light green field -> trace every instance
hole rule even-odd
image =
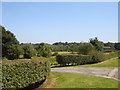
[[[52,72],[52,73],[56,78],[56,80],[54,84],[51,88],[118,88],[118,81],[110,78],[107,78],[95,76],[83,74],[76,73],[72,73],[58,72]]]

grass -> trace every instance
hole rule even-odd
[[[75,73],[58,72],[52,72],[53,76],[54,74],[56,78],[56,80],[54,84],[51,88],[118,88],[118,81],[110,78],[107,78],[95,76],[83,74]]]
[[[70,52],[64,51],[62,52],[58,52],[58,54],[63,54],[61,55],[70,54],[77,54],[77,52],[72,52],[74,53]],[[54,53],[53,51],[52,54]]]

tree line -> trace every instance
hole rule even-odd
[[[2,29],[2,57],[5,58],[9,59],[11,60],[20,58],[20,55],[23,55],[23,58],[30,58],[34,56],[43,57],[48,57],[52,55],[51,51],[52,52],[56,52],[63,51],[73,52],[71,53],[78,52],[80,54],[84,54],[86,55],[94,50],[101,51],[102,51],[104,46],[108,46],[113,47],[118,50],[120,50],[120,43],[110,43],[112,42],[105,43],[101,41],[96,37],[92,39],[89,39],[89,42],[82,42],[78,43],[74,42],[73,43],[63,42],[58,42],[54,43],[51,45],[52,44],[42,43],[35,44],[27,43],[21,43],[18,41],[13,33],[7,30],[2,26],[0,26],[0,29]]]

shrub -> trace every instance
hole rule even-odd
[[[114,46],[116,50],[120,50],[120,43],[118,42],[117,44],[116,42]]]
[[[90,63],[92,62],[92,57],[87,55],[59,55],[56,57],[57,59],[58,64],[65,66],[66,65],[80,65]]]
[[[38,49],[38,54],[39,58],[40,56],[47,57],[51,56],[51,49],[50,45],[44,43],[40,43],[42,44],[39,44]]]
[[[88,54],[93,50],[94,50],[94,46],[90,43],[81,43],[79,46],[78,51],[79,49],[79,54],[87,55]]]
[[[111,58],[116,57],[117,57],[117,53],[112,52],[112,53],[105,54],[101,52],[100,52],[95,51],[93,52],[89,55],[58,55],[56,58],[56,59],[59,65],[60,63],[61,66],[70,65],[79,65],[88,64],[97,63]]]
[[[90,39],[90,43],[94,46],[95,46],[96,50],[98,51],[102,51],[104,46],[104,44],[101,40],[100,42],[96,36],[94,39]]]
[[[117,57],[117,53],[116,52],[106,53],[94,51],[94,53],[93,51],[90,55],[92,56],[92,58],[95,62],[99,62],[112,58]]]
[[[19,45],[11,44],[13,45],[8,45],[6,48],[6,52],[7,52],[5,56],[7,57],[5,58],[11,59],[9,60],[18,59],[21,52],[20,47]]]
[[[31,58],[31,57],[36,55],[36,51],[32,45],[30,44],[27,44],[23,45],[24,54],[24,58]]]
[[[40,82],[46,79],[46,78],[49,74],[50,70],[50,65],[49,63],[45,61],[43,62],[44,61],[35,62],[31,61],[33,62],[24,62],[10,65],[6,64],[3,64],[2,67],[2,74],[3,72],[2,79],[2,89],[11,88],[12,88],[16,90],[20,88],[24,88],[28,86],[37,82]]]

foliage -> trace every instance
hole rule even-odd
[[[95,51],[94,51],[89,54],[93,57],[92,58],[95,62],[99,62],[110,59],[116,57],[117,57],[117,52],[106,53]]]
[[[86,55],[90,53],[90,52],[94,50],[94,46],[90,43],[81,43],[79,46],[78,50],[80,51],[77,53],[81,54]]]
[[[9,60],[18,59],[20,54],[21,54],[21,49],[19,45],[11,44],[13,45],[8,45],[6,48],[6,52],[7,52],[5,56],[7,57],[5,58],[11,59]]]
[[[68,51],[69,50],[69,46],[67,45],[51,45],[52,49],[53,52],[57,52],[64,51]]]
[[[14,34],[11,32],[6,30],[4,27],[0,26],[0,29],[2,29],[2,57],[5,57],[9,59],[15,59],[19,58],[20,52],[21,54],[20,47],[19,45],[18,47],[19,42],[16,38]]]
[[[104,42],[104,46],[107,46],[114,47],[115,43],[109,42],[105,43]]]
[[[120,50],[120,43],[115,43],[114,47],[115,47],[116,50]]]
[[[33,62],[26,62],[14,64],[9,65],[5,64],[2,65],[2,74],[3,72],[2,79],[2,87],[3,89],[8,88],[12,88],[16,90],[20,88],[23,88],[28,86],[37,82],[41,82],[42,80],[47,79],[45,78],[49,75],[50,71],[50,65],[49,63],[45,61],[43,62],[44,61],[35,62],[31,61]]]
[[[31,58],[31,57],[36,55],[36,51],[32,45],[30,44],[24,44],[23,46],[24,54],[24,58]]]
[[[73,53],[78,51],[79,47],[79,45],[74,44],[70,44],[69,47],[69,51],[71,51]]]
[[[39,44],[38,49],[38,56],[48,57],[51,56],[51,49],[50,45],[44,43],[40,43],[42,44]]]
[[[87,55],[82,56],[84,55],[58,55],[56,58],[56,59],[59,65],[60,63],[61,66],[70,65],[80,65],[90,63],[92,63],[91,59],[92,61],[92,57]]]
[[[118,54],[119,60],[120,58],[120,51],[119,49]]]
[[[95,46],[96,50],[101,51],[103,50],[104,44],[101,40],[100,42],[96,36],[95,39],[90,39],[90,43],[94,46]]]
[[[105,54],[101,52],[94,51],[92,52],[88,55],[58,55],[56,58],[56,59],[59,65],[60,63],[61,66],[72,65],[78,65],[89,64],[96,63],[106,60],[116,57],[117,57],[117,53],[115,52],[110,53],[106,54]]]
[[[47,60],[51,65],[51,67],[54,66],[58,65],[58,62],[56,60],[56,56],[53,56],[46,58]]]

